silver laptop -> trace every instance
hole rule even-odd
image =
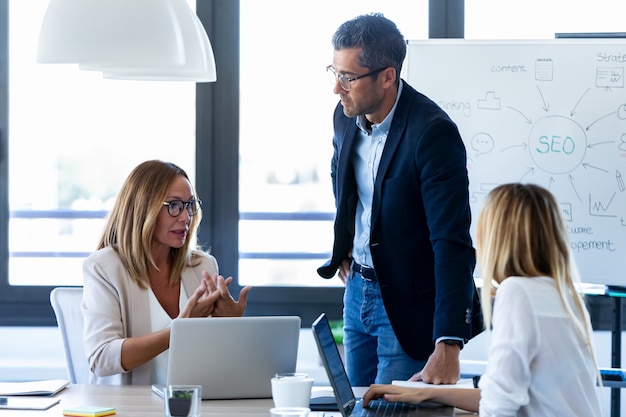
[[[322,313],[312,325],[313,334],[336,399],[337,406],[343,417],[352,417],[365,416],[369,417],[390,416],[425,416],[425,408],[431,409],[427,415],[432,416],[454,416],[454,409],[450,407],[443,407],[439,404],[430,402],[421,404],[417,406],[401,403],[392,403],[381,400],[370,401],[369,407],[363,407],[361,398],[357,399],[350,384],[340,355],[338,350],[326,315]]]
[[[296,367],[301,318],[297,316],[251,316],[247,317],[194,318],[174,319],[170,326],[171,330],[167,379],[167,384],[202,385],[202,399],[271,398],[271,378],[278,372],[295,372]],[[153,386],[155,393],[164,387]]]

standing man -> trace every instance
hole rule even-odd
[[[399,78],[406,51],[406,42],[395,24],[380,14],[370,14],[357,17],[341,25],[333,36],[333,64],[327,67],[340,100],[334,112],[333,154],[331,173],[337,210],[332,258],[317,271],[323,278],[331,278],[337,273],[344,283],[344,343],[348,376],[353,387],[409,379],[438,384],[456,383],[460,375],[459,353],[465,343],[483,329],[479,300],[473,279],[475,256],[469,232],[471,218],[469,203],[465,148],[456,126],[443,110]]]

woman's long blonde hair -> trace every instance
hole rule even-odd
[[[111,246],[117,251],[123,264],[130,276],[134,280],[143,288],[150,288],[150,267],[157,267],[152,255],[153,237],[159,212],[164,209],[164,202],[169,188],[176,178],[181,176],[188,180],[188,176],[183,169],[172,163],[155,160],[151,160],[142,163],[135,168],[124,182],[109,216],[97,249]],[[187,239],[181,248],[171,248],[170,254],[171,260],[170,283],[177,283],[185,267],[199,262],[196,256],[197,229],[201,219],[200,209],[191,219]],[[197,198],[194,190],[194,198]]]
[[[554,279],[560,298],[564,307],[582,336],[595,360],[589,329],[586,323],[587,312],[583,296],[575,286],[580,282],[570,253],[567,232],[558,203],[552,194],[546,189],[534,184],[511,183],[498,186],[490,192],[479,215],[477,226],[477,255],[483,283],[481,291],[482,305],[486,328],[490,329],[491,317],[492,295],[498,284],[510,276],[534,277],[545,276]],[[572,300],[576,311],[572,311],[571,304],[568,300]]]

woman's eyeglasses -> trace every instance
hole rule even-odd
[[[187,212],[190,217],[194,216],[200,208],[202,203],[201,200],[192,199],[188,201],[177,200],[173,200],[168,202],[163,202],[163,205],[167,207],[168,214],[173,217],[177,217],[181,215],[184,209],[186,208]]]

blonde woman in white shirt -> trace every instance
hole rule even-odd
[[[513,183],[499,186],[490,193],[478,218],[477,231],[477,256],[483,279],[482,296],[483,313],[488,327],[491,321],[491,299],[494,292],[492,331],[486,373],[481,377],[478,389],[466,389],[408,388],[390,385],[372,385],[364,397],[366,403],[375,398],[383,397],[387,401],[417,404],[429,400],[475,412],[483,416],[566,416],[595,417],[601,415],[596,386],[598,372],[591,341],[592,328],[582,295],[577,292],[576,285],[578,279],[571,257],[566,230],[557,201],[549,191],[537,185]]]

